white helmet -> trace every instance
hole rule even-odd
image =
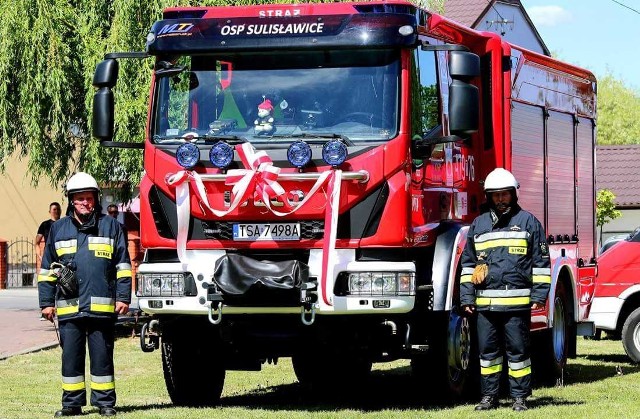
[[[78,172],[71,177],[68,181],[66,185],[66,191],[67,197],[75,193],[87,191],[92,191],[99,194],[100,190],[96,181],[92,176],[87,173],[83,172]]]
[[[511,172],[502,168],[497,168],[488,174],[484,183],[484,190],[488,193],[512,188],[516,191],[519,187],[519,184]]]

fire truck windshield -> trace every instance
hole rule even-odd
[[[333,51],[280,51],[269,53],[241,53],[218,55],[183,56],[172,61],[174,68],[184,67],[184,71],[175,71],[169,76],[156,76],[151,131],[152,142],[161,143],[173,143],[183,141],[183,136],[189,135],[193,139],[209,139],[213,136],[234,136],[246,139],[253,143],[291,142],[303,135],[344,135],[354,142],[387,141],[397,135],[399,122],[399,52],[394,50],[345,50]]]

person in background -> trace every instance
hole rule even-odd
[[[69,206],[66,216],[52,226],[46,245],[38,278],[39,305],[44,316],[51,321],[58,316],[60,341],[62,349],[62,409],[56,411],[54,417],[82,415],[82,406],[86,405],[85,362],[86,347],[88,346],[90,362],[91,405],[99,408],[100,416],[115,416],[116,397],[113,356],[115,333],[115,323],[118,314],[127,314],[131,298],[131,266],[125,238],[119,224],[116,220],[101,213],[99,202],[100,189],[92,176],[81,171],[72,176],[66,184]]]
[[[60,219],[61,215],[61,205],[57,202],[52,202],[49,206],[49,210],[50,218],[42,222],[39,226],[34,241],[35,252],[37,257],[36,268],[39,269],[39,264],[41,263],[44,246],[41,248],[40,244],[46,242],[50,229],[54,222]],[[45,321],[47,320],[45,316],[41,314],[40,317],[40,321]]]
[[[519,185],[514,176],[507,170],[499,168],[490,172],[483,184],[489,209],[474,220],[468,231],[466,245],[462,255],[462,271],[460,281],[460,301],[465,313],[471,315],[478,311],[477,323],[480,363],[482,399],[474,410],[490,410],[498,407],[499,384],[503,366],[503,355],[506,351],[510,392],[513,399],[512,410],[517,411],[527,410],[526,399],[531,393],[530,327],[532,310],[542,310],[545,306],[551,282],[549,252],[544,229],[536,217],[519,207],[517,191]]]
[[[118,218],[119,213],[118,206],[114,204],[111,204],[107,206],[107,214],[117,220]],[[124,223],[120,222],[121,227],[126,241],[128,242],[128,231]]]
[[[39,261],[42,259],[42,250],[40,247],[40,243],[42,242],[46,243],[47,238],[52,225],[56,221],[60,219],[61,215],[61,205],[57,202],[52,202],[49,206],[49,210],[50,218],[42,222],[39,226],[34,240],[34,244],[37,257]]]

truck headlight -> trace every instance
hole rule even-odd
[[[178,273],[138,273],[136,275],[136,280],[137,284],[136,289],[136,295],[139,297],[150,297],[169,296],[176,297],[185,295],[185,275],[190,275],[192,274]]]
[[[367,296],[406,296],[415,295],[415,274],[411,272],[352,272],[348,274],[347,282],[348,284],[348,295]]]

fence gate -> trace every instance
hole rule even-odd
[[[8,244],[7,251],[8,277],[7,288],[24,287],[32,287],[37,285],[36,262],[36,257],[35,248],[32,239],[22,237]]]

